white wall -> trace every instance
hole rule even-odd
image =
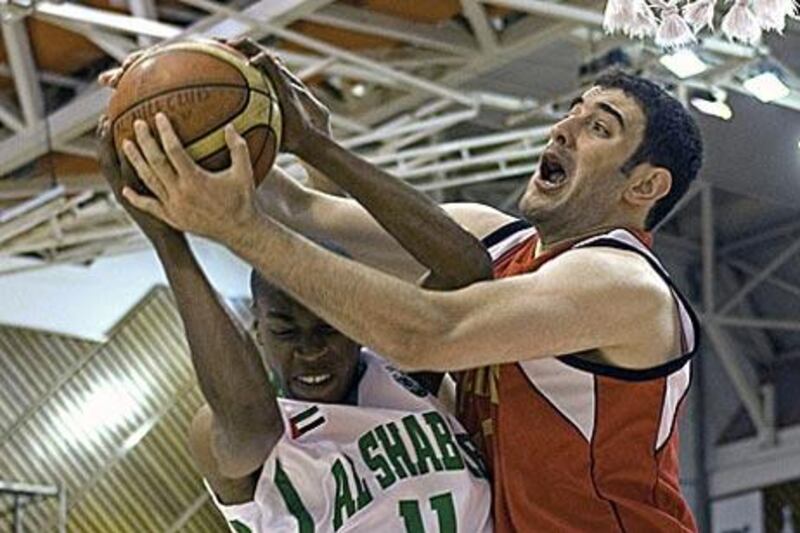
[[[89,266],[60,266],[9,275],[0,275],[0,324],[43,330],[101,342],[117,322],[157,284],[166,284],[166,279],[154,252],[148,250],[100,260]],[[249,295],[248,277],[249,267],[225,249],[208,241],[192,240],[192,246],[217,290],[227,297],[238,297]]]

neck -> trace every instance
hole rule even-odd
[[[617,223],[619,224],[609,224],[576,231],[566,232],[550,232],[538,226],[536,228],[538,239],[536,250],[537,255],[550,250],[566,243],[579,241],[620,228],[626,228],[640,230],[644,229],[633,224]]]

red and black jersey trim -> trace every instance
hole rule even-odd
[[[489,248],[499,243],[518,232],[533,227],[529,223],[523,220],[519,219],[504,225],[493,231],[481,240],[484,247]]]
[[[696,351],[692,351],[679,358],[670,361],[661,365],[645,369],[630,369],[618,367],[611,365],[589,361],[573,355],[569,355],[557,357],[558,360],[569,366],[594,374],[627,381],[646,381],[665,377],[672,374],[684,366],[693,356]]]
[[[645,381],[668,376],[681,368],[698,352],[701,335],[700,322],[690,303],[676,286],[664,268],[654,258],[632,245],[612,238],[601,238],[579,246],[580,248],[593,247],[600,247],[613,248],[633,252],[644,258],[669,287],[674,295],[682,304],[686,310],[692,324],[695,340],[693,349],[678,358],[654,367],[645,369],[628,369],[615,366],[586,360],[574,355],[569,355],[558,357],[560,361],[575,368],[596,374],[627,381]]]

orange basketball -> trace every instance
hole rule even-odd
[[[146,54],[129,67],[121,78],[109,104],[108,113],[116,148],[120,153],[122,141],[127,138],[135,140],[133,125],[136,119],[146,120],[155,134],[155,116],[159,111],[166,114],[191,157],[206,169],[217,171],[230,166],[230,155],[224,139],[224,127],[230,122],[247,141],[257,185],[264,178],[274,163],[280,145],[281,115],[276,94],[270,81],[261,71],[247,63],[247,58],[234,49],[213,41],[188,41],[157,48]]]

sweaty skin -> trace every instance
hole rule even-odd
[[[194,257],[183,233],[140,210],[133,208],[123,197],[123,191],[133,186],[135,175],[126,163],[117,161],[107,121],[102,121],[99,129],[101,166],[115,194],[154,246],[173,290],[190,345],[192,361],[207,405],[198,411],[190,432],[191,450],[201,472],[225,502],[247,501],[253,497],[254,476],[283,432],[274,392],[257,349],[250,338],[228,314]],[[270,287],[268,302],[262,297],[256,303],[259,336],[265,346],[267,363],[275,372],[283,388],[293,397],[323,401],[340,401],[350,388],[360,347],[288,296]],[[426,286],[438,289],[453,289],[491,276],[490,259],[478,241],[443,214],[438,206],[408,186],[389,180],[369,182],[359,179],[354,184],[365,191],[384,193],[362,199],[358,190],[353,193],[367,208],[374,211],[375,219],[397,235],[397,241],[430,272],[424,282]],[[383,204],[390,198],[394,207],[423,218],[439,220],[428,232],[400,228]],[[296,378],[321,368],[331,375],[330,386],[309,387]],[[316,124],[325,129],[325,109],[314,109]],[[433,390],[439,385],[435,376],[419,376]],[[232,151],[234,158],[248,155],[237,144]],[[439,238],[448,239],[449,247],[438,246]],[[165,190],[154,183],[156,194],[164,194]],[[165,160],[152,159],[157,166],[165,164]],[[142,137],[143,142],[152,150],[154,146]],[[228,176],[232,170],[214,177]],[[305,276],[317,275],[312,269]]]
[[[182,230],[195,232],[225,244],[269,279],[348,336],[374,348],[401,367],[412,370],[451,370],[587,351],[609,363],[626,368],[654,367],[677,354],[677,325],[671,293],[643,259],[632,253],[600,248],[570,251],[538,272],[442,292],[430,291],[366,265],[329,254],[289,229],[279,207],[264,210],[257,203],[244,141],[230,130],[227,137],[234,156],[232,169],[215,177],[191,163],[175,137],[166,117],[157,121],[163,153],[144,124],[137,128],[137,140],[126,144],[125,152],[141,178],[154,190],[157,198],[145,198],[128,189],[125,194],[131,203]],[[597,234],[610,227],[642,228],[650,208],[669,191],[672,176],[666,169],[642,163],[623,176],[621,168],[641,141],[646,117],[635,101],[618,89],[592,89],[552,131],[546,155],[562,161],[566,178],[555,185],[545,181],[541,169],[534,174],[520,205],[525,216],[535,223],[545,249],[565,240]],[[339,181],[383,173],[310,126],[280,65],[264,57],[259,64],[277,83],[283,105],[286,148]],[[478,237],[499,226],[507,217],[468,206],[451,209],[457,221]],[[349,202],[342,207],[349,217],[359,218]],[[371,235],[374,230],[363,219],[358,229]],[[319,274],[311,277],[301,275],[310,270]]]

